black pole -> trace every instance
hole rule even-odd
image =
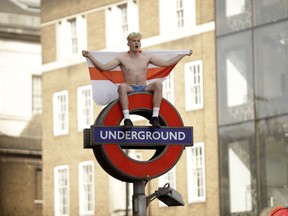
[[[146,216],[146,212],[147,204],[145,192],[145,181],[136,181],[134,182],[133,183],[133,195],[132,199],[133,203],[133,216]]]
[[[125,184],[126,190],[126,203],[125,212],[125,216],[129,216],[129,200],[130,202],[129,195],[129,183],[126,182],[126,186]]]
[[[129,205],[130,199],[129,194],[130,196],[129,189],[129,184],[127,181],[125,186],[126,188],[126,205],[125,212],[125,216],[129,216]],[[129,149],[128,149],[126,151],[125,149],[125,153],[127,154],[128,157],[129,155]]]

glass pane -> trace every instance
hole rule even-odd
[[[256,64],[255,66],[256,70],[256,75],[255,84],[256,82],[257,115],[259,118],[286,113],[288,112],[288,38],[288,22],[282,22],[280,23],[271,25],[260,28],[255,31],[255,48],[256,54],[255,58]]]
[[[252,20],[251,22],[252,16],[252,7],[251,0],[224,0],[220,1],[216,1],[216,9],[217,17],[216,15],[217,23],[217,35],[221,35],[241,30],[249,28],[252,26]]]
[[[261,190],[263,195],[262,202],[262,209],[268,207],[279,206],[288,206],[288,116],[281,116],[283,117],[278,117],[260,121],[258,126],[259,128],[259,138],[261,146],[261,153],[260,157],[261,163],[260,171]]]
[[[288,17],[288,1],[286,0],[254,0],[255,4],[254,8],[255,8],[254,16],[255,18],[255,25],[259,25],[267,23],[276,21]]]
[[[249,143],[245,140],[233,142],[228,144],[228,157],[229,171],[229,175],[230,205],[230,209],[231,213],[250,211],[252,210],[252,198],[251,171],[250,162],[249,147]]]
[[[219,125],[249,120],[254,118],[253,91],[252,50],[252,35],[250,31],[246,31],[238,34],[237,35],[222,37],[218,40],[217,57],[218,95]]]
[[[256,152],[255,150],[254,129],[254,123],[253,122],[220,128],[220,132],[221,162],[221,195],[222,215],[228,216],[231,215],[257,215],[257,205],[256,170],[255,156]]]

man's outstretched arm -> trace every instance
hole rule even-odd
[[[82,53],[83,57],[89,58],[91,61],[95,66],[97,68],[102,71],[112,70],[113,69],[120,65],[120,61],[116,59],[114,59],[104,64],[100,62],[93,57],[89,51],[83,50]]]
[[[157,66],[164,67],[170,66],[175,64],[179,62],[184,56],[190,56],[193,52],[191,49],[190,52],[186,54],[180,54],[171,59],[168,60],[164,60],[160,58],[153,56],[151,57],[150,62],[151,63]]]

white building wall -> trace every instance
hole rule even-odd
[[[34,43],[6,40],[0,40],[0,116],[0,133],[2,133],[13,136],[18,136],[25,127],[32,116],[32,75],[40,73],[41,57],[41,47],[39,43]]]

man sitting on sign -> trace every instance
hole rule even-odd
[[[127,39],[130,50],[126,53],[122,54],[110,61],[104,64],[95,59],[88,51],[84,50],[82,52],[83,56],[90,59],[91,61],[99,70],[104,71],[111,70],[119,66],[122,70],[125,82],[120,84],[118,88],[119,100],[123,111],[124,119],[124,127],[127,129],[131,128],[133,125],[132,121],[130,120],[129,109],[128,93],[135,92],[149,92],[153,93],[153,113],[151,118],[149,122],[153,127],[160,128],[159,118],[159,114],[160,106],[162,98],[162,82],[158,81],[151,83],[147,86],[147,68],[150,63],[162,67],[166,67],[174,65],[180,61],[186,55],[190,56],[192,54],[192,50],[187,54],[180,54],[173,58],[168,60],[161,59],[149,53],[142,53],[140,47],[141,49],[141,34],[138,32],[133,32],[128,35]]]

